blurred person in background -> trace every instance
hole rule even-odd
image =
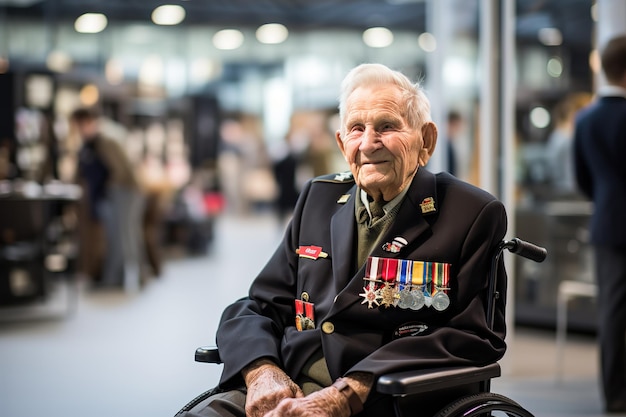
[[[456,147],[459,146],[457,142],[465,126],[464,120],[460,112],[452,110],[448,113],[447,120],[447,144],[448,172],[455,176],[459,176],[459,164]]]
[[[558,195],[565,195],[574,193],[576,190],[576,182],[574,177],[573,156],[573,140],[575,117],[578,111],[585,106],[589,104],[590,98],[588,94],[581,94],[568,95],[556,105],[553,111],[552,117],[554,122],[554,126],[546,142],[546,162],[548,173],[548,179],[552,190]]]
[[[101,270],[96,266],[91,267],[92,278],[97,285],[105,287],[123,287],[130,291],[139,289],[143,249],[141,233],[143,201],[133,167],[123,148],[116,140],[106,137],[101,130],[99,113],[92,108],[79,108],[72,113],[71,119],[83,143],[78,155],[78,177],[85,190],[85,202],[89,219],[83,219],[88,223],[101,223],[104,233],[105,245]],[[82,248],[99,243],[93,236],[83,234]]]
[[[273,172],[277,187],[277,194],[275,202],[275,206],[281,227],[290,217],[297,201],[299,193],[296,183],[296,174],[299,163],[302,156],[294,146],[294,139],[292,135],[288,134],[285,139],[284,144],[274,151]]]
[[[624,160],[626,153],[626,36],[620,36],[608,41],[601,54],[601,63],[608,85],[598,88],[598,100],[578,114],[574,135],[576,179],[581,191],[595,203],[590,225],[591,239],[595,254],[596,279],[598,286],[598,332],[600,347],[602,386],[606,411],[610,413],[626,413],[626,194],[626,164]]]

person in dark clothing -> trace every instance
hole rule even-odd
[[[92,219],[103,225],[106,243],[104,262],[100,283],[104,286],[125,286],[130,290],[135,290],[139,285],[143,252],[143,241],[141,237],[141,214],[143,210],[143,201],[133,167],[127,155],[119,143],[103,135],[100,129],[100,121],[98,113],[91,109],[81,108],[73,112],[71,119],[83,141],[83,145],[79,153],[78,174],[86,189],[88,209]]]
[[[601,57],[602,68],[608,84],[598,89],[598,100],[579,113],[576,121],[574,139],[574,151],[576,178],[579,188],[595,204],[590,224],[591,240],[595,254],[596,279],[598,286],[598,328],[601,362],[602,384],[606,412],[626,413],[626,215],[626,165],[623,160],[626,153],[626,36],[620,36],[610,40],[604,48]]]
[[[446,173],[434,174],[424,168],[435,148],[438,130],[430,117],[430,105],[419,84],[414,84],[402,74],[379,64],[364,64],[353,69],[343,81],[340,105],[340,128],[336,133],[336,141],[351,171],[311,179],[303,189],[281,244],[252,284],[248,296],[225,309],[217,333],[217,343],[224,366],[219,386],[223,393],[215,394],[202,409],[185,412],[183,416],[331,416],[335,417],[387,415],[393,407],[389,396],[381,396],[373,387],[378,377],[387,373],[454,365],[484,365],[500,359],[506,350],[504,311],[506,279],[500,279],[495,324],[492,330],[485,319],[486,291],[491,255],[506,233],[506,214],[503,204],[487,193]],[[443,406],[430,398],[421,398],[419,403],[403,404],[427,415],[431,408]],[[498,271],[504,278],[504,264],[500,261]]]

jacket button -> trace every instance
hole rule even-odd
[[[331,322],[324,322],[322,325],[322,331],[327,334],[330,334],[334,332],[335,328],[334,329],[334,324]]]

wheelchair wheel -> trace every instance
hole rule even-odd
[[[219,392],[216,388],[214,388],[204,392],[196,397],[184,406],[174,417],[178,416],[185,412],[191,411],[195,407],[207,399],[211,396]]]
[[[462,417],[493,416],[499,416],[506,415],[510,417],[535,417],[531,413],[514,401],[502,395],[488,392],[475,394],[464,397],[452,403],[435,415],[435,417]],[[496,415],[491,413],[496,411]]]

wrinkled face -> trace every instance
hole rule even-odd
[[[399,194],[411,181],[420,163],[425,164],[432,153],[432,149],[424,149],[423,131],[410,126],[405,119],[403,111],[404,101],[399,87],[391,84],[358,87],[347,99],[345,113],[341,128],[336,134],[337,142],[353,174],[357,184],[376,200],[382,199],[389,201]],[[434,133],[436,139],[436,131],[432,123],[426,123],[429,137]]]

